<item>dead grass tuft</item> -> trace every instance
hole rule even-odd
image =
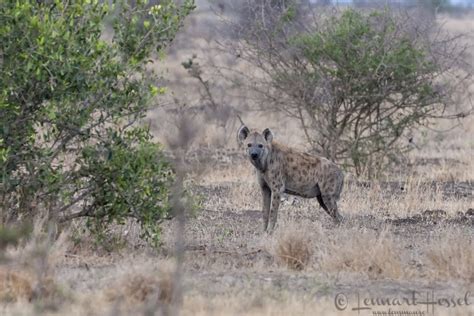
[[[0,302],[15,302],[21,300],[25,300],[30,301],[33,296],[33,289],[32,282],[30,276],[25,273],[15,271],[11,271],[5,268],[0,268]]]
[[[15,246],[8,247],[5,252],[5,257],[19,270],[11,271],[8,270],[8,266],[0,267],[0,300],[4,301],[13,302],[23,299],[33,302],[38,311],[51,311],[58,310],[62,304],[71,298],[65,290],[65,288],[56,281],[56,269],[57,265],[63,262],[65,253],[67,246],[67,239],[68,231],[64,231],[58,234],[58,228],[57,226],[47,222],[47,216],[34,218],[33,229],[29,238]]]
[[[277,250],[276,252],[279,259],[291,269],[300,271],[304,269],[308,264],[311,258],[311,254],[310,241],[299,233],[294,231],[292,232],[288,232],[282,235],[278,240]]]
[[[139,273],[137,274],[128,274],[120,281],[118,285],[105,291],[105,296],[108,301],[122,301],[129,306],[142,303],[156,303],[162,305],[168,305],[173,301],[174,285],[171,272],[159,276],[155,274],[147,274]]]

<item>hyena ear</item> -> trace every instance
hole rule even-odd
[[[237,135],[237,140],[239,144],[242,144],[244,140],[248,137],[250,131],[249,130],[245,125],[242,125],[239,129]]]
[[[271,143],[273,139],[273,134],[269,128],[266,128],[263,132],[262,134],[265,139],[268,143]]]

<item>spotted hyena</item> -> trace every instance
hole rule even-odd
[[[264,230],[271,232],[275,227],[281,194],[285,193],[308,198],[316,197],[321,207],[338,223],[343,219],[337,208],[337,203],[343,187],[343,174],[340,168],[334,163],[324,158],[300,152],[273,141],[273,133],[267,128],[262,133],[251,131],[244,125],[239,129],[237,137],[239,143],[245,147],[250,161],[257,170],[257,175],[263,198],[263,210]]]

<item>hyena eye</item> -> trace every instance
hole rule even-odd
[[[250,143],[246,146],[251,147],[253,145]]]
[[[263,148],[263,144],[258,144],[258,148]]]

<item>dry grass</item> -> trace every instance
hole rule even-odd
[[[307,297],[295,296],[290,293],[283,295],[277,299],[270,299],[266,298],[264,293],[255,294],[253,297],[238,295],[211,297],[204,296],[196,294],[186,298],[179,315],[194,315],[198,316],[205,315],[226,316],[235,315],[262,316],[309,315],[325,315],[329,316],[352,315],[358,312],[349,310],[341,311],[337,310],[334,306],[334,300],[330,299],[324,299],[306,296]],[[55,315],[67,315],[71,316],[94,315],[153,315],[154,311],[145,311],[138,306],[129,306],[128,310],[121,309],[118,307],[107,306],[102,302],[91,299],[85,299],[79,303],[66,309],[58,311]],[[463,307],[465,306],[451,309],[443,308],[436,308],[436,316],[461,316],[472,315],[474,311],[471,306]],[[33,307],[17,304],[12,304],[8,310],[1,314],[7,316],[12,315],[37,315]],[[360,315],[373,315],[370,313],[361,311]],[[415,310],[427,311],[424,306]],[[388,308],[380,308],[379,311],[388,311]],[[350,307],[356,307],[356,305],[350,305]],[[160,313],[155,313],[155,315],[160,315]]]
[[[263,299],[257,296],[249,299],[249,297],[239,295],[227,297],[209,298],[198,295],[187,301],[183,307],[182,315],[210,315],[221,316],[233,315],[264,316],[307,315],[324,315],[331,316],[358,315],[357,311],[350,310],[350,308],[358,306],[353,302],[346,310],[340,311],[335,308],[333,299],[324,299],[307,296],[302,297],[293,295],[289,293],[277,299]],[[442,316],[461,316],[472,315],[474,309],[468,306],[455,309],[446,309],[438,308],[435,315]],[[397,309],[392,307],[391,310],[408,311],[426,311],[426,307],[416,308],[401,308]],[[372,315],[372,311],[361,311],[359,315]],[[384,311],[388,313],[389,308],[378,308],[377,310],[382,312]]]
[[[452,295],[468,290],[473,281],[472,226],[450,223],[459,211],[465,213],[472,204],[472,196],[461,197],[447,196],[442,186],[425,186],[422,178],[410,177],[402,192],[385,186],[384,182],[374,183],[368,187],[349,182],[343,195],[341,210],[348,221],[336,227],[315,200],[295,199],[282,202],[277,230],[270,236],[262,233],[259,194],[252,174],[242,175],[242,181],[224,181],[213,184],[193,184],[201,189],[204,209],[188,220],[186,231],[187,251],[185,258],[184,295],[182,310],[184,315],[284,315],[290,313],[309,315],[316,313],[339,315],[332,300],[340,284],[352,295],[361,289],[368,292],[396,294],[403,288],[423,289],[426,283],[437,284],[435,290]],[[175,227],[173,221],[164,226],[164,253],[157,255],[145,249],[133,249],[133,243],[113,256],[74,246],[67,237],[70,232],[66,231],[57,238],[58,233],[44,222],[37,224],[30,241],[9,249],[6,254],[20,267],[0,277],[4,279],[1,295],[8,303],[4,314],[34,315],[40,311],[60,315],[66,312],[71,315],[101,315],[111,313],[120,315],[165,312],[173,299],[174,286],[173,279],[174,263],[165,259],[173,248]],[[426,222],[413,216],[422,214],[427,209],[446,209],[446,216],[436,219],[439,223]],[[470,309],[458,309],[451,311],[440,310],[438,315],[465,315]]]
[[[309,273],[323,272],[327,275],[349,280],[356,277],[372,280],[392,279],[396,280],[413,278],[417,273],[409,263],[411,256],[410,252],[405,250],[406,241],[397,237],[387,228],[381,228],[381,231],[376,231],[365,228],[351,227],[351,223],[336,227],[324,227],[319,224],[298,220],[298,222],[283,219],[279,231],[266,242],[267,246],[278,260],[290,269],[299,270],[305,269]]]
[[[332,236],[324,241],[324,245],[320,251],[320,269],[331,273],[355,273],[373,279],[393,279],[408,278],[412,275],[403,268],[406,266],[403,260],[403,251],[400,244],[391,233],[386,230],[380,232],[366,231],[358,229],[345,229],[338,231],[338,235]]]
[[[111,287],[106,289],[104,293],[107,301],[114,302],[120,301],[126,305],[134,305],[146,303],[154,303],[162,305],[167,305],[172,302],[175,289],[172,271],[169,267],[166,269],[162,269],[158,271],[154,271],[146,268],[145,271],[128,273],[122,277],[119,281],[111,285]]]
[[[447,280],[456,279],[464,279],[471,284],[474,284],[474,247],[473,236],[469,235],[462,231],[455,229],[451,229],[445,231],[430,243],[422,247],[426,257],[428,274],[430,278]]]
[[[472,201],[471,197],[460,197],[455,194],[449,194],[445,187],[452,183],[440,182],[434,183],[422,176],[410,176],[400,183],[394,182],[388,186],[387,183],[373,182],[370,188],[362,187],[355,182],[346,184],[344,193],[340,202],[341,208],[345,214],[357,214],[362,212],[367,214],[378,215],[386,215],[394,217],[403,217],[410,216],[418,212],[422,212],[426,210],[442,209],[446,212],[448,216],[453,216],[460,212],[464,212],[472,205]]]

